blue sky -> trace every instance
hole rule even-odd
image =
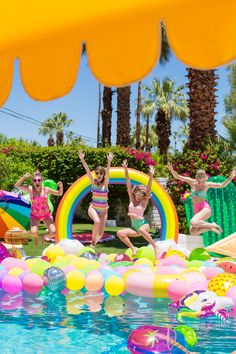
[[[98,84],[89,69],[86,57],[82,58],[77,80],[76,84],[70,93],[64,97],[59,99],[47,102],[41,102],[31,99],[24,90],[22,86],[17,61],[15,67],[14,81],[10,96],[4,106],[19,113],[33,118],[42,121],[48,117],[53,113],[64,112],[68,114],[69,118],[73,119],[74,123],[69,129],[80,135],[88,137],[92,139],[89,144],[95,146],[97,121],[98,99]],[[47,145],[47,138],[38,134],[38,126],[6,115],[0,112],[0,117],[1,127],[0,132],[5,134],[10,137],[22,137],[29,140],[36,140],[42,145]],[[170,62],[163,67],[158,64],[154,69],[142,82],[149,85],[154,77],[162,78],[168,76],[175,80],[178,86],[187,81],[186,76],[186,67],[172,55]],[[216,111],[218,112],[217,119],[217,130],[221,135],[225,136],[225,132],[221,122],[222,117],[224,114],[224,108],[223,99],[229,89],[225,67],[218,69],[219,81],[217,89],[218,103]],[[133,125],[135,121],[135,113],[137,93],[137,84],[132,84],[131,107],[131,124]],[[114,99],[113,110],[113,119],[112,140],[115,144],[116,136],[116,103]],[[173,131],[178,130],[179,122],[174,122],[173,127]]]

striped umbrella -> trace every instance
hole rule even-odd
[[[29,201],[26,200],[19,195],[15,193],[2,190],[0,190],[0,237],[3,237],[6,232],[14,227],[17,227],[21,229],[27,229],[30,224],[30,210],[31,206]]]

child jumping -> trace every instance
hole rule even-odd
[[[45,238],[46,241],[51,242],[55,242],[55,236],[56,230],[54,220],[50,209],[48,203],[48,195],[50,194],[58,196],[62,196],[63,192],[63,185],[60,180],[57,184],[60,190],[54,190],[47,187],[42,187],[43,179],[40,172],[37,170],[34,174],[32,180],[32,185],[23,185],[24,181],[30,177],[30,173],[27,173],[21,178],[16,182],[15,187],[20,190],[28,192],[30,196],[31,202],[30,222],[31,228],[31,234],[35,239],[37,245],[38,243],[38,228],[41,220],[42,220],[48,229],[49,234],[50,238]]]
[[[150,196],[150,192],[154,173],[154,167],[150,166],[149,168],[150,176],[147,188],[142,185],[132,187],[129,178],[127,160],[124,160],[122,165],[125,169],[125,173],[127,189],[129,197],[129,204],[128,215],[131,220],[131,228],[120,229],[117,233],[117,235],[123,243],[125,243],[132,251],[133,256],[135,256],[137,249],[130,241],[129,237],[135,237],[142,236],[151,244],[154,249],[155,255],[157,259],[159,255],[159,250],[152,238],[149,232],[149,226],[148,222],[144,219],[144,213],[147,207]]]
[[[113,156],[114,155],[110,152],[107,157],[107,167],[105,168],[101,166],[96,167],[95,172],[96,178],[94,179],[88,166],[84,158],[85,154],[81,151],[79,154],[80,159],[86,172],[89,179],[92,185],[92,202],[88,209],[88,213],[89,217],[93,220],[94,225],[92,231],[92,241],[91,246],[95,247],[97,243],[103,235],[108,212],[108,192],[109,176],[109,172]]]

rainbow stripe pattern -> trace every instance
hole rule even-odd
[[[92,205],[97,212],[99,214],[103,213],[106,208],[107,210],[108,204],[108,191],[106,187],[104,186],[103,185],[102,189],[97,186],[99,185],[94,184],[92,190],[93,195],[92,200]]]
[[[72,238],[72,224],[75,211],[78,204],[91,190],[91,184],[87,175],[84,175],[73,184],[71,186],[64,195],[57,210],[56,219],[56,227],[57,233],[56,238],[58,242],[65,238]],[[169,195],[155,179],[152,184],[151,193],[152,191],[152,200],[160,215],[162,227],[161,232],[162,240],[169,239],[174,239],[176,243],[178,240],[178,221],[175,207]],[[110,179],[109,184],[126,184],[124,169],[120,167],[112,167],[109,174]],[[139,171],[132,169],[128,169],[130,181],[133,185],[137,185],[141,184],[146,185],[148,184],[149,176]]]

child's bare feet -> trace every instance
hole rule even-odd
[[[156,259],[159,259],[161,255],[159,248],[156,246],[155,245],[154,250]]]
[[[133,247],[132,250],[132,254],[133,258],[137,253],[138,249],[137,247]]]

